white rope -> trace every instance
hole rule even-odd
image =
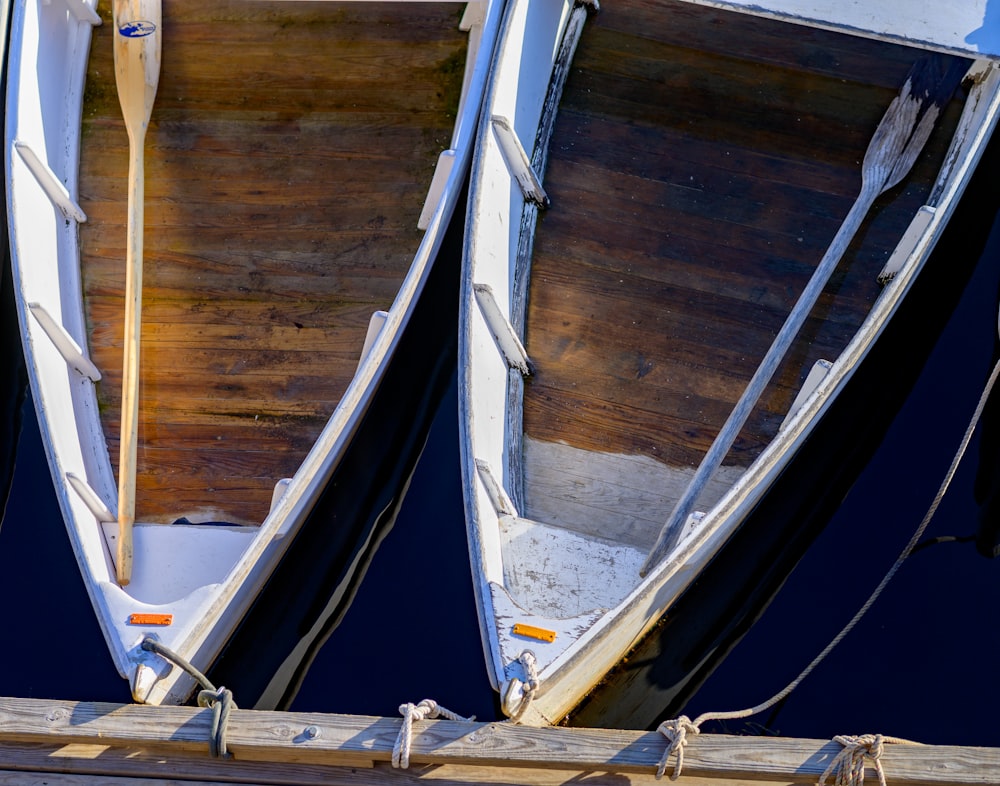
[[[700,730],[687,716],[683,715],[676,719],[665,721],[658,727],[657,731],[665,736],[669,743],[659,763],[656,774],[657,779],[662,778],[671,755],[676,752],[677,757],[674,769],[670,776],[670,780],[676,780],[680,775],[683,765],[684,746],[688,743],[686,737],[689,731],[693,734],[698,734]]]
[[[392,760],[392,767],[406,769],[409,765],[410,750],[412,738],[412,725],[414,721],[443,717],[450,720],[461,721],[475,721],[475,716],[467,717],[461,716],[445,708],[441,707],[432,699],[424,699],[416,705],[410,702],[399,706],[399,710],[403,717],[403,721],[393,749]]]
[[[885,743],[906,744],[919,744],[908,740],[875,734],[857,736],[839,735],[834,737],[834,741],[845,747],[835,756],[818,781],[818,786],[825,786],[827,778],[832,775],[834,776],[833,786],[863,786],[866,758],[870,759],[881,786],[887,786],[881,759]]]
[[[657,772],[657,778],[662,777],[669,754],[675,750],[679,753],[671,779],[676,779],[681,773],[686,732],[699,730],[702,723],[709,720],[728,720],[745,718],[759,713],[773,706],[788,696],[825,658],[849,633],[872,606],[918,543],[938,508],[953,478],[969,444],[1000,373],[1000,361],[997,361],[980,397],[977,406],[949,468],[927,512],[907,544],[881,581],[863,605],[833,639],[806,667],[799,675],[783,689],[764,702],[747,709],[724,712],[710,712],[699,715],[693,722],[682,716],[675,721],[665,721],[659,728],[671,742]],[[682,724],[683,729],[680,743],[662,729],[672,723]],[[897,738],[878,737],[883,740],[902,741]],[[880,774],[880,783],[884,786],[884,778]],[[881,772],[881,765],[877,765],[876,770]],[[1000,317],[998,317],[998,329],[1000,329]]]

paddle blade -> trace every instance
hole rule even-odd
[[[162,17],[160,0],[113,0],[113,16],[115,29],[114,50],[117,89],[127,129],[130,135],[144,133],[150,118],[159,80],[161,52],[161,33]]]
[[[880,193],[898,184],[910,170],[930,136],[938,117],[952,96],[967,70],[967,63],[958,58],[939,54],[929,54],[917,60],[908,74],[900,93],[889,106],[867,149],[863,165],[863,172],[870,185]]]

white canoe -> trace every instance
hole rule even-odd
[[[342,458],[394,356],[465,184],[501,3],[305,3],[169,0],[162,5],[162,69],[146,141],[145,248],[133,571],[125,587],[116,580],[117,474],[122,365],[128,146],[115,86],[110,9],[91,0],[25,0],[14,5],[5,127],[9,217],[17,307],[33,397],[52,475],[72,546],[115,664],[141,703],[182,703],[195,687],[191,675],[141,645],[149,636],[204,673],[213,662],[286,549]]]
[[[932,252],[995,125],[998,108],[997,27],[980,1],[925,9],[919,27],[901,3],[606,1],[599,10],[556,0],[511,0],[501,31],[471,177],[459,338],[461,451],[470,555],[488,673],[506,714],[525,723],[558,723],[665,613],[763,498],[883,331]],[[880,120],[929,51],[936,66],[966,77],[942,109],[929,140],[900,183],[887,189],[860,217],[851,209],[862,188],[861,170],[877,168],[865,155]],[[837,235],[846,223],[861,225],[855,235]],[[884,154],[886,136],[870,146]]]

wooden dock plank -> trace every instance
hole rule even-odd
[[[308,713],[266,712],[234,709],[225,734],[232,761],[212,760],[207,752],[212,710],[184,707],[154,707],[4,697],[0,702],[0,769],[132,777],[186,777],[243,782],[300,783],[373,783],[386,781],[445,783],[564,783],[569,780],[611,784],[650,783],[667,742],[655,732],[550,727],[534,728],[505,723],[421,721],[414,724],[409,771],[389,768],[402,719]],[[700,734],[687,738],[682,783],[815,783],[842,746],[830,741]],[[1000,749],[951,746],[887,744],[881,760],[890,784],[932,785],[986,783],[1000,773]]]

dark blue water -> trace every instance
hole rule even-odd
[[[818,738],[876,732],[942,744],[1000,746],[1000,733],[990,717],[1000,701],[1000,561],[979,555],[969,538],[977,532],[979,509],[974,489],[977,474],[995,461],[1000,444],[982,438],[982,423],[923,538],[924,544],[904,564],[873,607],[848,636],[782,704],[747,721],[724,723],[714,728]],[[831,521],[806,554],[766,612],[686,707],[686,714],[743,708],[760,703],[788,684],[820,652],[865,601],[898,556],[930,506],[953,458],[994,362],[1000,268],[1000,216],[994,222],[989,241],[958,308],[888,434]]]
[[[1000,227],[997,223],[959,307],[879,449],[834,516],[762,616],[683,709],[688,715],[755,705],[783,687],[824,647],[876,586],[926,512],[950,462],[993,363],[1000,270]],[[981,557],[967,540],[947,540],[920,550],[907,562],[868,616],[810,677],[777,709],[724,728],[818,738],[873,731],[937,743],[1000,745],[992,712],[1000,703],[1000,561]],[[375,556],[350,611],[320,651],[291,709],[395,716],[399,703],[431,697],[450,709],[484,719],[496,717],[481,652],[466,554],[458,460],[457,404],[454,380],[441,404],[397,521]],[[25,403],[11,491],[0,529],[0,695],[129,702],[127,684],[115,672],[74,561],[56,504],[30,400]],[[931,537],[969,536],[976,532],[979,507],[972,489],[977,473],[1000,447],[976,436],[927,534]]]

